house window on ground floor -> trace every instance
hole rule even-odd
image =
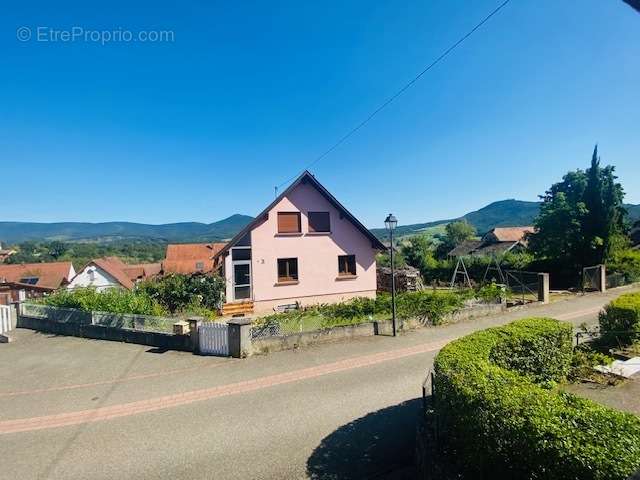
[[[277,260],[278,272],[278,282],[291,282],[298,281],[298,258],[285,258]]]
[[[356,264],[355,255],[343,255],[338,257],[338,272],[339,276],[356,276]]]

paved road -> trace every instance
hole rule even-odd
[[[475,330],[529,316],[551,316],[575,323],[596,322],[598,309],[622,291],[591,295],[549,305],[449,326],[417,330],[396,338],[374,337],[241,360],[201,357],[179,352],[159,352],[141,346],[46,335],[18,329],[15,343],[0,346],[0,479],[220,478],[225,479],[352,478],[384,478],[386,474],[412,462],[415,423],[419,413],[420,385],[438,349],[451,340]]]

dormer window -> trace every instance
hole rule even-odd
[[[20,279],[19,283],[25,284],[28,285],[35,285],[38,283],[39,277],[35,277],[32,276],[28,277],[24,277]]]

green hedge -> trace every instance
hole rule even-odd
[[[622,295],[608,304],[601,313],[599,317],[600,329],[605,340],[609,340],[616,339],[623,343],[630,343],[637,339],[640,339],[640,292]],[[631,332],[629,333],[620,333],[622,332]]]
[[[442,349],[435,361],[435,409],[439,427],[439,437],[446,461],[465,478],[508,479],[624,479],[640,467],[640,418],[602,406],[559,390],[554,383],[565,379],[571,363],[571,325],[551,319],[531,318],[514,322],[506,326],[478,332],[453,342]]]

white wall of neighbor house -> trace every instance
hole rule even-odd
[[[121,287],[120,283],[112,276],[105,271],[98,267],[93,265],[91,265],[86,267],[76,275],[66,288],[71,289],[86,287],[95,287],[97,291],[103,291],[110,288],[116,288]]]

